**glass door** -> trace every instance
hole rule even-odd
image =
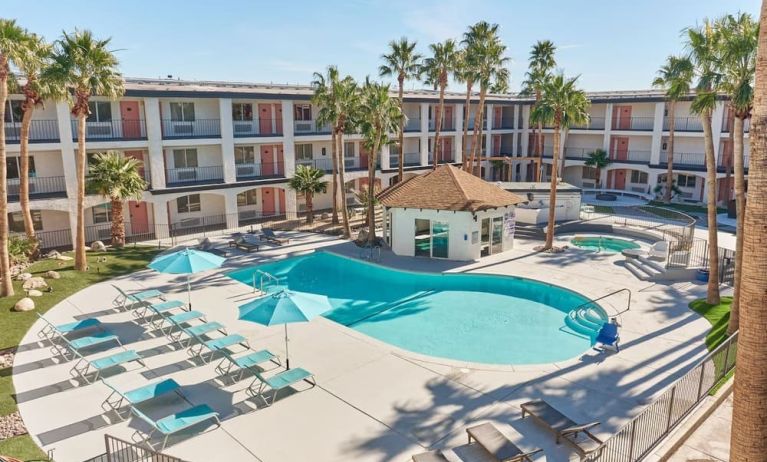
[[[490,246],[491,222],[490,218],[482,219],[481,226],[480,238],[481,256],[486,256],[490,255]]]
[[[493,217],[492,228],[491,253],[494,254],[499,253],[503,251],[503,217]]]
[[[431,257],[431,231],[430,220],[420,219],[415,219],[415,256],[420,256]]]
[[[441,258],[448,258],[449,230],[449,224],[445,222],[432,221],[432,257]]]

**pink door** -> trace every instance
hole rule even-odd
[[[453,140],[452,137],[447,137],[440,140],[441,147],[440,156],[440,163],[452,162],[452,144]]]
[[[261,189],[261,198],[262,212],[263,216],[271,216],[275,214],[275,189],[270,187]]]
[[[286,201],[285,190],[280,188],[277,189],[278,192],[280,208],[280,213],[285,214],[286,210]]]
[[[621,190],[625,190],[626,176],[626,170],[622,169],[618,169],[620,170],[615,170],[614,181],[614,189]]]
[[[363,147],[362,143],[359,144],[360,148],[360,168],[363,169],[367,169],[368,165],[369,152],[367,149]]]
[[[284,169],[284,150],[282,145],[274,145],[274,151],[277,157],[276,162],[277,169],[274,173],[278,175],[283,175],[285,170]],[[283,195],[284,195],[284,191],[280,190]]]
[[[493,128],[500,128],[502,124],[502,108],[500,107],[494,107]]]
[[[613,160],[624,161],[628,159],[628,137],[613,137],[611,140],[611,157]]]
[[[258,104],[259,130],[260,135],[268,135],[273,134],[272,125],[272,119],[271,104]]]
[[[140,151],[124,151],[124,156],[132,158],[137,160],[141,162],[139,169],[139,173],[142,177],[146,178],[145,163],[144,156],[144,152],[139,150]]]
[[[493,135],[492,145],[493,149],[492,154],[495,156],[500,156],[501,152],[501,136],[499,135]]]
[[[139,107],[138,101],[120,101],[120,110],[122,122],[122,128],[123,138],[129,138],[133,139],[142,137],[140,122]]]
[[[611,170],[607,172],[607,188],[610,189],[614,189],[614,170]]]
[[[282,116],[282,104],[273,104],[273,111],[275,122],[275,134],[283,134]]]
[[[262,145],[260,148],[261,176],[271,176],[275,174],[275,165],[273,157],[273,146],[269,145]]]
[[[632,106],[615,106],[613,114],[613,129],[627,130],[631,129],[631,120]]]
[[[128,204],[129,211],[130,225],[126,230],[129,235],[144,234],[149,233],[147,205],[145,202],[129,201]]]
[[[454,107],[449,105],[444,107],[443,130],[454,130]]]

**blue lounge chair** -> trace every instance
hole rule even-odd
[[[276,355],[265,349],[263,350],[250,352],[240,356],[234,356],[225,351],[223,353],[224,358],[214,369],[222,376],[227,376],[234,366],[239,369],[239,373],[237,381],[242,379],[245,371],[252,367],[256,367],[262,364],[270,361],[279,366],[281,366],[280,358]]]
[[[201,337],[213,332],[218,331],[224,335],[228,335],[224,326],[218,322],[206,322],[192,326],[186,326],[182,323],[179,323],[169,320],[172,324],[167,334],[168,338],[173,342],[178,342],[183,346],[190,347],[195,340],[202,342]],[[187,337],[186,345],[182,339],[182,338],[185,334]],[[174,332],[173,327],[179,328]]]
[[[266,378],[256,368],[250,367],[248,369],[254,374],[255,378],[246,391],[251,396],[261,398],[268,407],[276,401],[278,393],[282,390],[300,382],[305,381],[310,384],[312,389],[317,384],[314,375],[305,369],[297,368],[287,370]],[[270,403],[263,393],[269,389],[273,390],[273,395]]]
[[[188,310],[185,304],[179,300],[167,300],[159,303],[147,304],[145,303],[138,307],[133,312],[134,316],[145,320],[149,316],[153,317],[160,315],[176,310]]]
[[[45,325],[38,333],[38,336],[42,339],[51,341],[56,335],[61,336],[68,334],[80,332],[94,328],[101,328],[101,322],[95,318],[88,318],[81,320],[63,324],[54,324],[51,322],[41,314],[37,313],[37,316],[44,321]]]
[[[89,359],[76,350],[73,350],[74,356],[78,359],[70,371],[70,375],[74,377],[80,377],[88,383],[94,383],[104,371],[132,362],[138,362],[142,367],[146,367],[142,357],[134,350],[125,350],[103,357],[95,359]],[[93,377],[89,378],[92,373]]]
[[[102,330],[91,335],[76,338],[67,341],[67,343],[70,347],[79,351],[80,350],[89,348],[107,343],[114,342],[121,346],[122,346],[118,336],[106,330]]]
[[[180,386],[174,379],[167,379],[153,383],[128,391],[123,392],[102,378],[102,382],[112,391],[107,397],[102,404],[102,408],[106,411],[113,410],[123,419],[130,413],[129,409],[125,416],[120,413],[120,409],[126,402],[129,408],[138,404],[143,403],[178,390]]]
[[[163,443],[159,450],[163,450],[166,446],[170,436],[203,422],[213,420],[219,428],[221,424],[219,414],[206,405],[202,404],[156,420],[150,418],[135,407],[131,407],[131,412],[140,419],[149,425],[152,429],[147,435],[144,441],[150,449],[154,449],[149,441],[155,433],[159,433],[164,436]]]
[[[125,309],[128,304],[144,303],[156,299],[164,300],[165,295],[160,291],[153,289],[140,291],[126,292],[116,285],[112,284],[113,287],[117,290],[119,294],[113,301],[113,305]]]
[[[618,329],[619,326],[616,323],[610,322],[602,325],[596,339],[596,343],[601,344],[603,348],[610,349],[619,352],[620,348],[619,343],[620,339]]]
[[[193,357],[199,357],[203,362],[210,362],[217,352],[225,351],[236,345],[240,345],[246,350],[250,350],[250,346],[246,338],[239,334],[230,334],[225,336],[206,340],[199,338],[198,337],[199,343],[195,344],[188,348],[188,353]],[[211,352],[207,361],[206,361],[204,355],[204,350]]]

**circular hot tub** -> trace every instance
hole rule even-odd
[[[615,194],[609,193],[597,193],[596,195],[596,199],[602,201],[608,201],[612,202],[617,200],[618,198],[619,197]]]

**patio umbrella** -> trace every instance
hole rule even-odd
[[[239,307],[239,319],[257,323],[267,326],[283,324],[285,331],[286,367],[290,370],[288,344],[288,335],[287,324],[297,322],[306,322],[333,308],[326,296],[288,290],[284,290],[258,298]]]
[[[147,267],[162,273],[175,274],[187,274],[187,286],[189,307],[191,310],[191,292],[190,275],[196,273],[220,267],[224,263],[225,258],[206,252],[188,248],[157,257]]]

